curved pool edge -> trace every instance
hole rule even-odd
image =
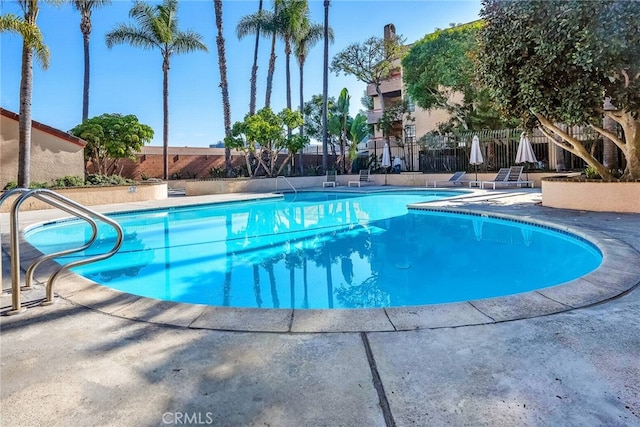
[[[164,301],[128,294],[98,284],[71,272],[61,275],[54,289],[56,295],[75,304],[97,310],[109,315],[134,320],[186,328],[251,332],[297,333],[358,332],[388,332],[468,326],[503,322],[555,314],[589,306],[615,298],[628,292],[640,284],[640,264],[627,263],[623,259],[640,259],[640,253],[628,244],[604,233],[537,219],[529,216],[518,216],[487,211],[416,205],[412,208],[424,208],[429,210],[478,215],[539,225],[568,232],[589,241],[601,251],[603,258],[601,265],[589,274],[565,283],[520,294],[471,301],[430,305],[363,309],[270,309],[211,306]],[[21,245],[37,253],[27,242],[21,239]],[[486,262],[500,261],[488,256]]]

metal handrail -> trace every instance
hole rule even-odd
[[[19,208],[26,199],[33,196],[51,205],[87,221],[91,226],[93,230],[92,236],[87,243],[78,248],[62,251],[58,253],[46,255],[38,258],[27,268],[27,285],[30,286],[34,269],[47,259],[80,251],[90,247],[97,237],[97,225],[93,218],[101,220],[114,228],[117,235],[116,241],[112,249],[102,254],[65,264],[56,270],[49,278],[46,289],[46,300],[42,305],[47,305],[53,303],[53,285],[59,274],[73,267],[105,259],[114,255],[122,245],[124,234],[120,225],[115,221],[74,201],[48,189],[36,189],[32,190],[22,189],[14,189],[0,197],[0,206],[11,194],[24,193],[15,200],[11,209],[10,226],[12,275],[12,310],[8,314],[16,314],[23,311],[20,302],[20,257],[18,239],[19,229],[18,218]]]
[[[277,177],[276,175],[276,191],[278,191],[278,178],[283,178],[289,185],[293,190],[295,195],[297,195],[297,191],[295,187],[293,185],[286,177],[282,175],[278,175]]]

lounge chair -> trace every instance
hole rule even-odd
[[[323,188],[326,187],[330,186],[335,188],[337,184],[337,177],[336,170],[327,170],[326,175],[326,179],[322,184]]]
[[[485,189],[485,184],[491,184],[493,189],[495,189],[497,185],[502,185],[506,186],[513,185],[520,187],[524,184],[529,186],[529,183],[533,189],[534,181],[529,181],[521,180],[521,175],[523,170],[523,166],[513,166],[509,168],[504,168],[500,169],[493,181],[481,181],[481,188]]]
[[[348,181],[348,185],[350,188],[351,184],[356,185],[360,188],[361,184],[371,183],[370,176],[370,172],[367,168],[366,170],[362,169],[364,170],[360,170],[359,176],[359,180],[357,181]]]
[[[462,179],[466,173],[465,171],[457,171],[446,181],[426,181],[426,186],[429,187],[430,183],[433,183],[434,188],[438,186],[438,182],[439,184],[440,182],[440,186],[445,185],[451,184],[452,185],[462,185],[463,182]]]

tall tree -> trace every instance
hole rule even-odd
[[[255,34],[255,41],[253,61],[250,82],[250,95],[249,114],[255,114],[256,106],[257,80],[258,65],[257,64],[258,60],[259,42],[261,30],[268,16],[263,13],[263,0],[259,0],[259,6],[257,14],[249,15],[241,18],[237,25],[236,30],[238,38],[241,39],[250,34]]]
[[[578,0],[520,1],[484,0],[481,15],[487,24],[479,33],[478,70],[482,83],[489,87],[502,109],[537,124],[550,140],[581,158],[604,178],[612,178],[610,171],[590,153],[581,141],[556,124],[589,126],[612,141],[625,156],[626,166],[623,177],[635,180],[640,179],[640,49],[640,2],[613,0],[586,2]],[[619,124],[623,131],[624,139],[602,127],[603,115]],[[608,98],[613,109],[603,109],[603,102]]]
[[[324,37],[323,35],[324,42],[323,65],[323,85],[322,124],[323,129],[322,136],[322,142],[323,152],[322,161],[323,173],[326,173],[328,165],[328,155],[327,151],[328,147],[328,142],[327,138],[328,132],[328,89],[329,57],[328,49],[329,43],[329,14],[330,0],[324,0]]]
[[[73,0],[72,3],[76,10],[80,12],[81,16],[80,29],[83,37],[84,57],[83,101],[82,112],[82,120],[88,120],[89,98],[90,76],[90,52],[89,48],[92,25],[91,16],[93,9],[103,6],[111,2],[111,0]]]
[[[294,41],[294,51],[299,67],[299,88],[300,112],[304,114],[304,65],[310,49],[319,41],[321,40],[324,34],[324,26],[319,24],[314,24],[310,22],[308,18],[305,18],[300,31]],[[299,157],[299,162],[300,174],[302,174],[304,169],[302,151]],[[299,132],[301,136],[304,136],[304,126],[300,126]],[[330,31],[331,42],[333,42],[333,32]]]
[[[106,35],[106,43],[108,48],[112,48],[116,44],[128,43],[134,46],[146,49],[159,49],[163,59],[162,67],[163,79],[163,178],[168,180],[168,146],[169,124],[169,78],[170,60],[172,55],[197,51],[207,51],[207,47],[202,41],[202,36],[190,30],[182,31],[177,28],[177,22],[178,0],[163,0],[163,4],[151,5],[140,1],[136,1],[129,14],[137,23],[137,27],[124,24],[120,24]]]
[[[225,41],[223,34],[223,19],[222,0],[214,0],[215,17],[217,32],[216,41],[218,56],[218,61],[221,81],[220,86],[222,94],[224,127],[225,131],[225,137],[230,136],[231,132],[231,123],[230,104],[228,86]],[[230,147],[225,147],[225,165],[227,177],[231,177],[232,171]]]
[[[361,44],[355,43],[350,45],[335,56],[332,61],[331,70],[337,74],[342,73],[355,76],[359,80],[367,84],[374,85],[377,94],[380,101],[381,111],[384,115],[385,107],[385,101],[381,89],[381,84],[389,78],[393,70],[399,67],[398,62],[402,57],[405,50],[402,38],[396,34],[389,38],[383,38],[371,37]],[[388,144],[389,139],[387,134],[386,140]]]
[[[21,78],[19,97],[20,101],[19,114],[19,132],[18,187],[29,188],[30,182],[31,124],[32,126],[31,106],[33,83],[33,63],[34,53],[44,69],[48,69],[49,59],[49,51],[44,43],[42,35],[36,23],[39,8],[37,0],[19,0],[18,2],[24,14],[23,18],[10,14],[6,14],[0,17],[0,31],[17,33],[22,36],[23,40]]]
[[[277,25],[275,29],[277,34],[284,41],[286,77],[286,101],[288,109],[292,110],[291,89],[291,82],[290,61],[292,50],[292,45],[300,36],[305,24],[305,20],[308,20],[308,4],[307,0],[275,0],[276,8],[276,13],[275,13]],[[289,136],[292,131],[289,129]]]
[[[347,134],[350,128],[349,112],[350,106],[350,96],[347,89],[343,88],[340,93],[336,106],[337,106],[336,112],[329,117],[329,131],[339,139],[340,147],[340,156],[337,160],[337,163],[342,165],[342,174],[346,173],[346,152],[345,148],[348,136]]]
[[[407,93],[416,104],[427,110],[437,108],[447,110],[451,119],[442,127],[451,130],[473,131],[485,129],[500,129],[518,126],[517,120],[501,120],[501,112],[494,108],[488,95],[488,89],[478,86],[475,81],[475,66],[473,61],[477,48],[477,33],[484,24],[482,21],[476,21],[468,24],[458,25],[429,34],[411,46],[410,50],[402,60],[403,78]]]

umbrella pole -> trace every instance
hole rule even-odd
[[[474,165],[475,171],[475,179],[477,182],[477,165],[478,164]]]

